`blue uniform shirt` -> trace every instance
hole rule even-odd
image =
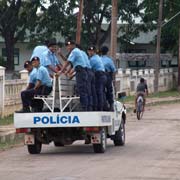
[[[89,59],[86,53],[87,52],[85,52],[81,50],[81,52],[83,56],[83,58],[84,58],[86,62],[86,66],[87,68],[91,69],[91,67]]]
[[[74,48],[71,52],[69,56],[68,57],[68,61],[72,63],[73,67],[76,68],[76,66],[87,67],[85,59],[83,57],[81,50],[77,48]]]
[[[101,59],[104,65],[105,69],[105,71],[110,72],[115,72],[116,70],[115,66],[111,58],[105,55],[101,56]]]
[[[31,56],[30,61],[33,57],[37,56],[35,57],[39,57],[40,61],[40,64],[44,63],[43,62],[43,54],[42,56],[43,52],[44,52],[48,50],[47,46],[44,45],[40,45],[35,47]]]
[[[37,80],[40,80],[42,85],[49,86],[47,87],[52,87],[52,81],[50,77],[47,69],[43,66],[39,66],[37,70]]]
[[[101,59],[99,56],[99,55],[96,54],[91,57],[90,58],[90,62],[91,66],[94,71],[105,71],[105,69]]]
[[[42,56],[43,54],[43,61],[42,65],[46,67],[50,65],[54,67],[54,68],[59,64],[60,64],[59,60],[58,59],[55,54],[56,53],[52,53],[49,49],[47,50],[44,52],[43,52]],[[47,67],[49,74],[53,74],[52,70],[51,70],[48,68]]]
[[[33,68],[31,72],[29,74],[29,83],[36,84],[37,79],[36,75],[37,77],[37,69],[35,68]]]

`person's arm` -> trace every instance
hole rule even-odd
[[[27,87],[26,86],[26,90],[31,89],[35,86],[34,85],[33,83],[29,83]]]
[[[39,90],[38,89],[41,85],[41,81],[39,80],[37,80],[37,81],[34,88],[35,90]]]
[[[55,74],[58,76],[61,75],[70,64],[70,62],[68,61],[66,61],[63,66],[61,70]]]
[[[46,66],[52,71],[56,73],[59,71],[51,65]]]

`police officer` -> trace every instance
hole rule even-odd
[[[82,50],[82,47],[78,44],[76,44],[76,47],[80,49],[84,59],[85,59],[87,67],[88,80],[87,83],[88,99],[88,111],[97,110],[97,97],[95,87],[95,76],[94,71],[93,71],[91,66],[90,63],[88,56],[86,52]]]
[[[34,48],[31,56],[30,60],[34,57],[39,57],[41,66],[43,63],[43,52],[47,51],[48,50],[48,46],[47,48],[49,41],[48,40],[44,42],[46,43],[43,45],[39,45]]]
[[[37,57],[33,57],[31,61],[33,67],[37,69],[36,80],[35,86],[34,87],[27,90],[23,93],[23,96],[21,96],[22,100],[23,107],[22,110],[16,112],[22,113],[26,112],[30,112],[30,107],[32,104],[32,102],[34,95],[49,95],[52,90],[52,81],[46,68],[40,65],[40,59]],[[39,103],[38,111],[42,111],[43,105],[43,103],[41,103],[40,105]]]
[[[55,39],[53,39],[49,41],[47,47],[48,45],[48,49],[47,50],[43,52],[42,57],[43,55],[42,59],[43,57],[42,63],[41,65],[45,66],[48,70],[49,73],[52,78],[55,72],[56,74],[62,67],[62,65],[58,59],[55,53],[57,49],[57,44]]]
[[[97,110],[99,111],[103,111],[103,109],[105,101],[105,92],[104,92],[105,90],[106,78],[104,66],[99,56],[99,55],[96,54],[96,50],[95,46],[90,46],[88,49],[88,53],[90,58],[90,62],[92,69],[95,73],[95,83],[97,98]]]
[[[76,76],[76,82],[77,88],[80,98],[81,107],[83,111],[87,111],[88,109],[88,100],[87,85],[87,81],[88,77],[87,72],[87,65],[85,59],[84,59],[80,49],[76,47],[76,46],[75,42],[71,40],[67,40],[65,44],[67,49],[69,53],[69,55],[66,62],[64,64],[60,72],[57,73],[57,75],[61,75],[66,68],[71,64],[76,72],[75,78]]]
[[[114,105],[113,94],[113,78],[115,74],[116,70],[115,66],[112,59],[111,58],[107,56],[107,54],[109,50],[107,46],[103,46],[101,49],[101,55],[102,53],[101,59],[104,65],[107,79],[106,86],[105,85],[106,93],[106,100],[108,101],[109,105],[109,110],[112,111],[114,110],[114,106],[113,103]]]

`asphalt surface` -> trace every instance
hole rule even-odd
[[[26,146],[17,147],[1,152],[0,153],[1,160],[0,165],[0,180],[12,180],[22,178],[20,179],[32,180],[36,179],[41,180],[180,180],[180,110],[180,103],[174,104],[165,104],[157,106],[147,106],[142,120],[138,121],[134,113],[129,112],[127,116],[126,131],[126,142],[125,146],[115,147],[112,141],[108,139],[108,146],[106,152],[103,154],[96,154],[94,153],[91,145],[84,145],[84,141],[77,141],[72,146],[56,147],[52,144],[48,145],[43,145],[42,153],[38,155],[29,155]]]

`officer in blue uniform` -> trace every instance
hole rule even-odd
[[[99,56],[99,55],[96,54],[96,48],[94,46],[90,46],[88,49],[88,53],[90,58],[90,62],[92,69],[95,73],[95,83],[97,98],[97,110],[99,111],[103,111],[105,101],[105,88],[106,80],[105,69],[103,64]]]
[[[40,66],[40,59],[37,57],[33,57],[31,61],[33,67],[37,69],[36,76],[36,82],[34,87],[27,90],[23,93],[23,96],[21,96],[22,100],[23,107],[22,110],[16,112],[22,113],[26,112],[30,112],[30,106],[32,106],[32,103],[34,95],[49,95],[52,90],[52,81],[46,68],[42,66]],[[41,103],[38,104],[38,108],[37,111],[42,111],[43,105],[42,101]]]
[[[80,97],[80,101],[81,105],[83,111],[87,111],[88,109],[88,101],[87,84],[88,77],[87,72],[87,65],[85,60],[82,54],[80,49],[76,47],[76,45],[74,41],[70,40],[68,42],[67,40],[65,44],[69,54],[69,55],[66,62],[64,64],[60,72],[57,73],[57,75],[61,75],[67,67],[71,64],[76,72],[75,78],[76,76],[76,82],[78,93]]]
[[[57,45],[56,40],[52,39],[54,40],[50,40],[47,46],[48,46],[48,49],[47,50],[43,52],[42,57],[43,60],[42,61],[41,65],[45,66],[48,70],[49,73],[52,78],[55,72],[56,74],[62,67],[62,65],[58,59],[55,53],[57,49]]]
[[[104,65],[107,79],[106,86],[105,85],[106,93],[106,100],[108,101],[109,107],[108,107],[110,111],[113,111],[114,107],[113,109],[114,106],[113,103],[114,105],[113,92],[113,78],[115,74],[116,70],[115,66],[112,59],[111,58],[107,56],[107,54],[109,50],[107,46],[103,46],[101,49],[101,55],[102,53],[101,59]]]
[[[97,98],[95,86],[95,75],[93,70],[92,69],[91,64],[90,66],[90,61],[85,51],[81,50],[82,53],[87,65],[87,69],[88,79],[87,83],[88,97],[88,111],[93,111],[91,110],[96,111],[97,109]]]
[[[47,48],[49,41],[45,41],[45,45],[39,45],[34,48],[31,56],[30,60],[34,57],[39,57],[40,61],[41,66],[43,63],[43,52],[44,52],[48,50],[48,46]]]

